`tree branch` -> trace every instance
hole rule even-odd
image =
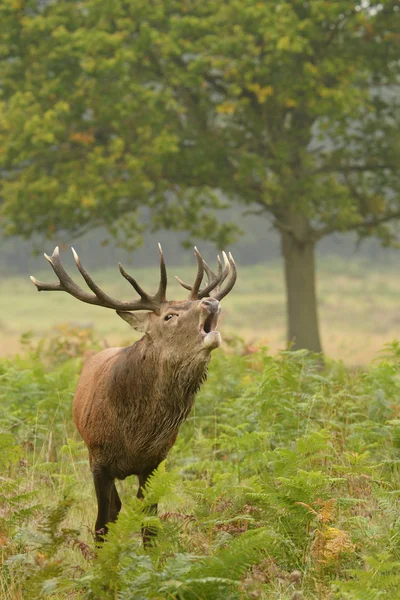
[[[381,217],[375,216],[376,217],[371,216],[367,217],[361,222],[351,224],[343,229],[334,225],[328,226],[315,231],[316,239],[320,239],[325,236],[338,231],[342,232],[351,231],[361,231],[368,228],[375,227],[388,222],[396,219],[400,219],[400,209],[396,211],[390,211],[384,215],[380,216]]]

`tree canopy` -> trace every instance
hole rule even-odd
[[[308,291],[313,285],[313,247],[320,238],[334,231],[357,230],[361,236],[378,235],[388,245],[396,236],[390,221],[400,216],[399,183],[400,138],[399,134],[400,10],[394,0],[368,1],[328,0],[262,2],[255,0],[203,0],[133,0],[129,4],[120,0],[42,3],[35,0],[5,0],[0,7],[0,107],[1,218],[5,233],[29,236],[38,230],[54,237],[62,229],[77,233],[102,223],[135,244],[140,230],[139,210],[144,207],[148,226],[184,229],[192,235],[225,244],[236,226],[218,221],[216,209],[233,200],[269,218],[282,235],[289,294],[295,283],[289,272],[302,271]],[[300,268],[296,261],[306,246],[309,251]]]

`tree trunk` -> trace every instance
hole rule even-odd
[[[315,277],[315,242],[309,232],[309,223],[303,215],[292,215],[290,227],[286,230],[280,230],[283,257],[284,257],[288,321],[287,338],[293,349],[305,349],[315,352],[322,352],[319,332]]]

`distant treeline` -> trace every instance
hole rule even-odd
[[[43,252],[50,254],[57,244],[67,253],[70,245],[74,246],[86,266],[92,269],[115,266],[119,260],[127,265],[132,264],[139,266],[155,266],[157,262],[157,242],[161,242],[168,264],[176,266],[188,264],[194,261],[191,250],[183,247],[182,243],[185,238],[184,234],[168,231],[144,234],[143,246],[132,253],[117,247],[105,229],[96,229],[77,239],[70,239],[66,235],[59,239],[49,240],[39,237],[32,240],[25,240],[18,238],[0,239],[0,275],[28,274],[46,268],[43,259]],[[227,249],[232,251],[238,264],[245,265],[260,263],[269,260],[276,261],[281,259],[279,237],[265,218],[249,216],[240,219],[240,225],[245,233]],[[358,245],[355,236],[348,234],[335,234],[322,241],[318,247],[318,256],[331,255],[350,259],[355,257],[364,258],[378,265],[397,261],[399,257],[399,250],[382,248],[378,241],[369,239]],[[217,250],[212,243],[193,238],[193,244],[197,245],[205,258],[213,264]],[[66,253],[65,262],[71,262]]]

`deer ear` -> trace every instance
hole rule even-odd
[[[149,318],[150,313],[137,313],[120,311],[116,311],[118,315],[128,323],[131,327],[140,332],[146,332],[148,326]]]

